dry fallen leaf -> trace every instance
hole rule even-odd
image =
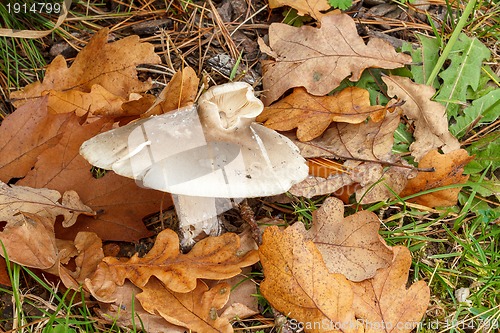
[[[86,92],[74,89],[62,91],[51,90],[46,93],[48,97],[48,109],[52,114],[63,113],[74,113],[78,116],[82,116],[87,113],[94,114],[103,113],[120,115],[122,104],[127,101],[125,98],[114,95],[98,84],[94,84],[90,89],[90,92]]]
[[[327,178],[311,175],[303,181],[293,186],[289,191],[292,195],[310,198],[316,196],[330,194],[334,193],[337,197],[349,196],[355,192],[357,202],[365,204],[386,200],[395,197],[394,193],[398,194],[404,189],[408,181],[408,177],[415,172],[414,170],[396,166],[391,166],[383,169],[382,165],[375,163],[363,163],[348,161],[342,165],[349,171],[340,173],[330,174]],[[386,187],[387,185],[391,190]]]
[[[161,317],[156,314],[151,314],[145,311],[139,302],[135,299],[135,295],[140,293],[141,289],[129,282],[127,282],[117,289],[117,299],[115,303],[109,304],[101,303],[99,308],[94,309],[99,317],[103,319],[111,325],[117,325],[123,327],[135,328],[137,330],[143,330],[149,333],[185,333],[185,328],[171,324],[166,321]]]
[[[229,279],[214,281],[205,281],[209,287],[213,287],[218,283],[225,283],[232,286],[229,299],[223,308],[219,312],[221,317],[227,318],[229,321],[245,319],[255,315],[259,313],[258,303],[257,298],[253,295],[257,294],[257,284],[251,277],[252,267],[246,267],[242,269],[242,273]]]
[[[464,166],[471,161],[474,157],[469,155],[465,149],[461,149],[445,154],[441,154],[436,150],[432,150],[425,155],[419,163],[419,168],[434,168],[435,172],[419,172],[415,178],[409,180],[407,186],[399,195],[403,197],[427,190],[448,185],[465,183],[469,177],[468,175],[463,175]],[[408,200],[408,201],[429,207],[446,206],[452,206],[457,204],[458,196],[461,188],[451,188],[422,195]]]
[[[151,235],[142,222],[143,217],[158,211],[163,203],[163,207],[168,207],[172,204],[169,196],[157,191],[140,188],[133,180],[108,172],[101,178],[97,179],[92,176],[91,166],[79,153],[79,148],[84,141],[97,134],[111,128],[112,123],[105,119],[100,119],[90,124],[80,125],[78,116],[72,115],[65,129],[62,137],[56,146],[46,150],[39,156],[33,169],[17,184],[35,187],[45,187],[61,191],[74,190],[78,192],[83,202],[97,211],[97,216],[90,218],[80,218],[78,223],[74,227],[68,228],[62,228],[56,224],[56,233],[58,238],[73,239],[79,231],[94,231],[102,240],[111,240],[134,241]]]
[[[316,176],[311,175],[301,182],[292,186],[289,191],[292,195],[296,196],[301,197],[311,198],[315,196],[328,194],[333,193],[343,188],[357,183],[346,173],[337,173],[339,174],[332,175],[327,178]]]
[[[362,328],[357,322],[352,308],[353,294],[350,284],[343,275],[329,272],[322,258],[321,254],[311,241],[305,241],[303,235],[297,230],[289,228],[282,232],[275,226],[266,228],[263,237],[263,243],[259,250],[265,278],[261,283],[260,288],[261,292],[274,308],[299,322],[311,324],[316,323],[322,327],[306,328],[306,332],[326,332],[325,327],[335,332],[335,325],[341,326],[344,333],[362,332]]]
[[[81,284],[94,273],[98,265],[104,257],[101,240],[94,232],[79,232],[75,238],[74,245],[78,251],[78,255],[75,259],[76,269],[71,275]]]
[[[396,53],[393,47],[380,39],[371,39],[367,45],[357,33],[354,20],[346,14],[324,16],[321,21],[321,28],[306,26],[299,28],[293,27],[286,24],[272,23],[269,29],[269,45],[271,50],[267,50],[270,56],[274,56],[275,60],[263,65],[263,82],[265,93],[264,103],[268,105],[277,99],[290,88],[303,86],[310,94],[322,96],[327,94],[339,85],[342,80],[350,75],[350,80],[355,81],[359,80],[363,70],[370,67],[385,68],[389,69],[401,67],[412,61],[410,56]]]
[[[416,327],[425,313],[429,303],[430,297],[430,290],[424,281],[419,281],[407,288],[408,277],[411,264],[411,254],[407,248],[400,246],[393,247],[394,254],[394,258],[390,267],[379,270],[373,278],[362,282],[351,283],[355,295],[353,305],[353,307],[357,318],[363,318],[359,321],[365,324],[365,333],[409,333]]]
[[[155,64],[160,63],[160,57],[154,53],[154,45],[147,43],[140,43],[138,36],[130,36],[112,43],[107,43],[109,30],[105,28],[96,33],[93,37],[77,56],[71,67],[67,67],[66,60],[61,56],[57,56],[47,68],[43,83],[36,82],[27,86],[22,90],[11,93],[13,104],[17,107],[25,103],[28,98],[41,96],[44,91],[50,91],[49,107],[54,103],[58,104],[65,96],[67,90],[73,90],[91,94],[91,89],[93,85],[97,84],[112,95],[127,99],[130,93],[147,91],[151,86],[151,82],[140,81],[137,76],[136,66],[140,64]],[[70,108],[66,110],[58,110],[59,113],[72,112],[79,105],[71,105],[71,98],[66,105]],[[90,99],[100,98],[93,95]]]
[[[384,171],[384,162],[397,163],[397,158],[392,152],[393,138],[394,132],[399,124],[399,116],[396,111],[391,113],[389,111],[381,122],[374,122],[370,120],[366,123],[356,124],[334,123],[322,136],[309,142],[303,143],[291,137],[294,142],[299,148],[302,156],[308,158],[321,156],[325,157],[347,159],[343,164],[341,172],[317,172],[321,165],[315,168],[317,174],[329,175],[325,178],[316,176],[311,176],[300,183],[296,184],[290,189],[291,193],[297,196],[313,197],[319,195],[329,194],[353,184],[359,184],[356,194],[357,200],[366,203],[388,199],[395,195],[383,184],[390,186],[395,193],[399,193],[405,187],[408,175],[413,171],[411,169],[395,166],[391,166]],[[386,180],[380,182],[381,178]]]
[[[355,124],[361,123],[369,117],[373,120],[377,121],[381,119],[385,113],[387,107],[381,106],[370,106],[369,94],[367,90],[355,87],[349,87],[339,92],[332,96],[322,96],[320,97],[311,95],[303,88],[295,88],[293,93],[264,109],[264,111],[258,116],[256,120],[264,123],[265,127],[280,131],[287,131],[297,127],[297,138],[301,141],[309,141],[318,137],[327,129],[332,122],[341,122]]]
[[[28,173],[35,163],[38,156],[46,149],[55,145],[60,139],[62,135],[62,130],[65,126],[70,116],[71,115],[56,115],[48,113],[47,108],[47,97],[29,101],[15,111],[4,119],[0,127],[0,136],[2,139],[0,142],[0,181],[8,182],[13,178],[22,178]]]
[[[227,319],[218,316],[217,311],[225,305],[229,297],[231,286],[224,283],[218,284],[209,290],[203,281],[198,281],[197,285],[191,292],[185,293],[177,293],[170,290],[163,285],[159,280],[152,278],[142,289],[144,291],[136,296],[145,310],[153,314],[157,313],[172,324],[185,327],[195,332],[206,333],[233,333],[232,327]]]
[[[194,70],[190,67],[186,67],[181,71],[176,72],[170,81],[160,94],[153,105],[140,117],[143,118],[155,115],[159,115],[193,104],[197,95],[199,80]]]
[[[304,234],[304,240],[312,240],[321,253],[330,272],[343,274],[348,279],[352,281],[361,281],[373,277],[378,269],[388,267],[392,260],[393,252],[379,235],[380,221],[374,212],[362,211],[344,218],[344,207],[341,200],[334,198],[327,198],[319,209],[313,212],[313,223],[311,228],[306,232],[303,223],[296,223],[290,228],[295,228]]]
[[[0,231],[0,239],[5,248],[11,262],[14,262],[24,266],[43,269],[48,269],[56,264],[58,257],[58,251],[54,235],[54,227],[55,217],[41,216],[26,212],[24,213],[19,213],[15,222],[9,222],[1,233]],[[4,255],[3,250],[1,255]]]
[[[73,243],[55,239],[54,226],[57,216],[64,216],[62,224],[69,225],[74,224],[78,216],[82,214],[91,215],[96,214],[93,210],[82,204],[75,191],[67,191],[62,195],[57,191],[44,188],[38,189],[21,186],[9,185],[0,182],[0,220],[8,222],[0,236],[11,261],[27,266],[47,270],[53,268],[51,272],[58,269],[53,266],[61,262],[66,263],[75,253]]]
[[[419,281],[406,290],[411,258],[409,250],[403,247],[393,247],[394,255],[389,267],[377,270],[373,278],[357,282],[348,281],[342,274],[329,273],[320,253],[311,241],[305,241],[301,232],[293,228],[288,228],[281,233],[277,227],[270,227],[265,230],[263,244],[259,250],[265,278],[261,283],[261,292],[274,308],[301,323],[306,332],[367,332],[376,333],[389,332],[408,333],[415,327],[424,315],[428,305],[430,292],[425,282]]]
[[[217,237],[209,237],[202,240],[195,245],[188,254],[180,254],[178,235],[173,231],[167,228],[158,235],[154,246],[146,256],[140,258],[136,255],[125,262],[112,257],[106,257],[99,266],[94,277],[86,281],[87,288],[101,300],[112,300],[117,285],[122,285],[127,278],[136,285],[143,288],[153,275],[162,282],[166,288],[176,292],[188,292],[194,289],[198,278],[213,279],[218,280],[235,276],[241,272],[241,267],[249,266],[258,261],[257,251],[251,251],[247,253],[241,253],[239,238],[236,234],[227,233]]]
[[[62,196],[58,191],[44,188],[37,189],[23,186],[8,185],[0,181],[0,220],[5,221],[13,225],[25,222],[25,216],[21,213],[26,213],[35,214],[41,217],[48,218],[53,221],[60,215],[64,216],[63,225],[70,226],[76,222],[77,217],[81,214],[94,216],[95,212],[89,207],[84,205],[79,199],[78,194],[74,191],[67,191]]]
[[[297,14],[301,16],[308,15],[318,20],[325,15],[320,11],[326,11],[332,8],[329,4],[327,0],[269,0],[269,6],[271,9],[278,8],[284,6],[289,6],[297,10]],[[333,13],[328,13],[329,16]]]
[[[356,189],[356,201],[362,204],[365,204],[387,200],[395,197],[394,193],[399,194],[406,186],[408,182],[408,178],[417,173],[415,170],[407,168],[395,166],[390,166],[384,170],[380,177],[376,181],[369,184],[369,186],[365,186],[361,188]],[[406,165],[403,159],[400,164]]]
[[[446,153],[456,150],[460,148],[460,142],[448,131],[448,124],[445,106],[437,102],[431,100],[436,91],[433,87],[414,83],[408,78],[396,76],[386,76],[382,78],[388,88],[388,92],[389,96],[396,96],[405,102],[401,107],[405,116],[414,121],[415,130],[414,133],[415,140],[410,146],[411,153],[417,162],[429,151],[434,149],[441,148]]]
[[[302,156],[307,158],[314,157],[330,157],[338,159],[352,159],[365,160],[375,162],[389,162],[395,159],[392,153],[393,138],[394,132],[399,124],[400,119],[399,114],[396,112],[387,112],[383,120],[379,122],[370,120],[365,123],[358,124],[338,123],[333,123],[329,129],[320,137],[307,143],[302,143],[292,139],[299,148]]]
[[[136,116],[144,114],[154,103],[156,100],[156,96],[149,94],[144,94],[139,98],[135,99],[131,99],[127,102],[126,102],[121,105],[121,109],[119,114],[111,114],[108,112],[94,112],[95,115],[104,116],[110,116],[114,117],[121,116],[127,117],[128,116]]]
[[[78,251],[75,247],[74,245],[74,241],[70,240],[66,240],[56,239],[56,245],[59,253],[58,257],[60,262],[63,264],[67,264],[71,258],[72,258],[78,255]]]

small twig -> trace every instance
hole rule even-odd
[[[261,231],[255,219],[255,216],[253,211],[249,205],[248,204],[247,199],[245,199],[239,206],[240,210],[240,214],[243,220],[249,225],[251,229],[252,237],[259,246],[262,244],[262,236]]]
[[[304,143],[325,151],[333,155],[337,158],[345,160],[351,160],[370,163],[376,163],[378,164],[391,166],[405,168],[418,171],[421,172],[434,172],[435,168],[434,167],[430,168],[420,168],[408,165],[406,165],[395,163],[383,161],[372,160],[359,158],[342,156],[335,153],[330,150],[310,142],[302,142]]]

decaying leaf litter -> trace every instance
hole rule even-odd
[[[137,80],[135,68],[139,64],[160,62],[151,45],[133,36],[108,44],[107,30],[100,30],[68,68],[62,58],[56,58],[48,68],[44,80],[11,95],[18,109],[4,121],[0,129],[8,139],[1,149],[2,158],[1,179],[9,184],[15,178],[23,178],[12,185],[2,185],[2,211],[8,223],[1,236],[12,261],[57,275],[68,289],[82,286],[86,293],[104,302],[99,311],[104,318],[116,317],[121,303],[135,290],[141,309],[138,314],[148,319],[152,331],[175,330],[157,321],[162,316],[166,325],[175,325],[201,332],[232,332],[230,322],[243,317],[244,310],[217,313],[228,301],[231,286],[220,281],[238,274],[241,267],[252,265],[260,258],[264,275],[259,289],[275,309],[300,322],[329,324],[344,332],[374,331],[370,323],[407,324],[400,332],[410,332],[424,314],[429,302],[429,289],[423,281],[407,286],[411,258],[405,247],[389,247],[378,234],[379,220],[375,214],[362,211],[344,218],[343,204],[337,199],[327,199],[314,215],[312,228],[306,232],[299,222],[281,231],[274,227],[265,229],[263,242],[258,251],[251,238],[230,233],[201,240],[188,254],[179,254],[177,235],[167,229],[159,234],[153,247],[144,258],[119,259],[103,256],[102,240],[134,241],[151,235],[142,222],[143,217],[171,205],[170,195],[137,187],[134,181],[109,172],[97,180],[89,171],[91,166],[78,154],[81,144],[95,135],[123,124],[123,117],[161,114],[194,103],[199,89],[196,71],[186,67],[174,76],[158,98],[146,93],[152,82]],[[395,97],[386,106],[368,102],[368,90],[353,87],[341,90],[331,97],[326,95],[348,76],[355,82],[368,67],[394,68],[410,64],[412,59],[379,40],[373,40],[366,46],[355,30],[353,21],[347,15],[333,12],[316,16],[322,25],[300,28],[274,23],[269,27],[269,46],[260,41],[261,50],[270,56],[263,64],[263,100],[269,105],[258,119],[273,129],[288,130],[298,127],[297,133],[284,133],[296,143],[305,158],[329,157],[344,163],[333,169],[331,160],[326,160],[327,176],[312,175],[291,189],[294,195],[309,197],[347,190],[355,194],[356,202],[367,203],[393,199],[397,195],[406,196],[445,185],[464,183],[468,176],[462,176],[463,166],[472,159],[448,130],[448,123],[443,106],[431,100],[433,92],[423,93],[427,88],[408,79],[393,75],[381,78],[388,86],[387,97]],[[418,166],[413,166],[392,151],[395,132],[403,118],[413,122],[415,139],[409,150]],[[431,207],[457,204],[457,189],[446,189],[414,198],[418,204]],[[354,53],[338,51],[324,40],[332,29],[342,32],[336,45],[354,49]],[[371,62],[365,63],[353,55],[373,56],[373,50],[380,50]],[[126,43],[139,53],[120,53]],[[119,61],[105,61],[99,66],[88,65],[110,57]],[[342,70],[332,71],[328,64],[343,64]],[[22,228],[24,243],[27,247],[19,247],[19,232]],[[46,192],[52,195],[49,201],[35,197]],[[295,88],[293,94],[279,98],[289,88]],[[325,328],[306,328],[308,332],[323,332]],[[91,66],[83,77],[73,74]],[[231,36],[222,33],[216,37],[232,41]],[[291,47],[298,42],[307,52]],[[227,261],[220,260],[221,253],[228,253]],[[234,40],[227,51],[233,55]],[[66,226],[55,217],[63,215]],[[223,14],[214,18],[221,25]],[[202,278],[219,281],[212,285]],[[439,160],[455,161],[447,166]],[[181,275],[179,282],[169,277]],[[117,319],[126,325],[128,318]],[[284,116],[296,114],[297,120]],[[18,243],[7,243],[15,237]],[[321,54],[316,63],[314,54]],[[209,253],[218,253],[212,260]]]

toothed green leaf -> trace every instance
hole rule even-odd
[[[491,91],[486,95],[474,101],[471,106],[470,106],[463,111],[463,115],[457,116],[455,119],[455,123],[450,126],[450,132],[459,139],[465,135],[467,131],[475,127],[492,122],[500,116],[500,88],[495,90]]]
[[[352,5],[352,0],[328,0],[328,2],[332,7],[337,8],[343,10],[345,10],[351,7]]]
[[[449,67],[439,75],[443,80],[442,86],[435,100],[445,104],[447,108],[447,112],[449,116],[456,116],[459,110],[460,104],[466,102],[467,88],[469,85],[474,91],[478,89],[482,62],[490,58],[490,50],[476,38],[471,38],[462,33],[459,37],[452,50],[449,57],[451,63]]]
[[[429,76],[436,64],[439,57],[440,44],[438,39],[418,34],[417,36],[421,43],[421,48],[413,49],[410,43],[404,43],[402,50],[405,51],[410,52],[414,65],[411,66],[411,70],[414,82],[421,84],[425,84]],[[436,78],[433,85],[434,89],[440,86]]]

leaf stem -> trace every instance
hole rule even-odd
[[[451,36],[443,51],[431,73],[428,78],[426,85],[432,85],[432,84],[437,76],[452,49],[458,38],[470,15],[475,7],[477,0],[469,1],[462,15]]]

